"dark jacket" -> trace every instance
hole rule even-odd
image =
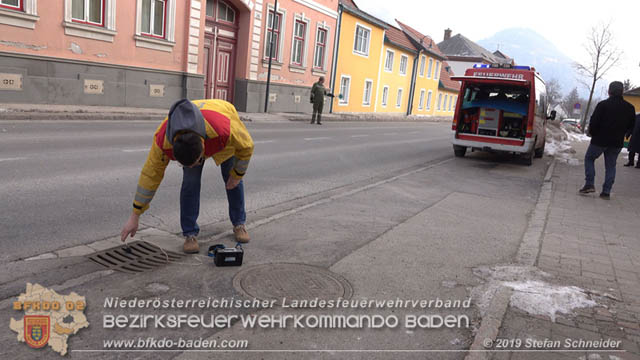
[[[629,151],[632,152],[640,153],[640,114],[637,114],[635,120],[635,124],[631,139],[629,145]]]
[[[329,93],[327,89],[319,82],[317,82],[313,84],[311,91],[310,98],[310,102],[316,104],[323,104],[324,102],[324,97],[325,95],[333,97],[333,95]]]
[[[624,135],[629,133],[633,130],[635,122],[635,111],[634,107],[620,96],[612,96],[607,99],[598,103],[591,117],[589,127],[589,133],[592,135],[591,144],[603,147],[623,148]]]

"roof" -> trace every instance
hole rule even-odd
[[[444,61],[442,65],[439,80],[440,78],[439,84],[439,88],[443,88],[447,90],[454,91],[459,91],[461,86],[460,82],[452,80],[451,76],[455,75],[446,61]]]
[[[501,63],[505,63],[513,65],[515,65],[514,59],[511,58],[499,50],[497,50],[493,52],[493,54]]]
[[[398,46],[407,50],[414,53],[418,51],[403,31],[391,25],[390,24],[388,29],[386,29],[385,36],[385,41],[387,41],[394,45]]]
[[[361,19],[384,29],[387,29],[389,25],[385,22],[357,8],[355,8],[347,3],[341,0],[340,4],[344,11]],[[348,1],[354,5],[356,4],[351,1]]]
[[[503,61],[487,50],[479,45],[460,34],[458,34],[450,38],[439,43],[438,46],[443,53],[449,58],[454,57],[476,58],[479,60],[484,60],[493,63],[498,63]]]
[[[338,1],[342,4],[345,4],[353,8],[358,9],[359,9],[358,7],[353,0],[342,0]]]
[[[418,31],[407,25],[401,22],[396,19],[396,21],[402,30],[409,38],[413,40],[413,43],[416,48],[422,48],[426,52],[430,54],[443,60],[446,60],[446,56],[439,48],[430,36],[424,35]]]
[[[623,95],[632,96],[640,96],[640,87],[638,87],[633,89],[632,89],[625,92]]]

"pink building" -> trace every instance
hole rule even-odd
[[[266,94],[265,87],[270,38],[275,39],[270,96],[270,111],[308,111],[308,89],[319,75],[330,78],[338,0],[280,0],[274,17],[273,3],[265,3],[261,0],[72,0],[46,1],[26,0],[0,0],[0,102],[27,102],[31,103],[155,107],[166,107],[179,98],[222,98],[233,102],[240,111],[262,111]]]

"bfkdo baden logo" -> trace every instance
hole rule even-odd
[[[17,301],[13,301],[13,310],[25,312],[22,320],[11,319],[10,328],[17,333],[17,340],[25,343],[30,347],[36,349],[42,348],[48,345],[55,351],[64,356],[67,352],[68,346],[67,341],[70,336],[75,334],[81,329],[90,326],[84,314],[86,306],[85,298],[73,292],[68,295],[61,295],[52,290],[43,287],[37,284],[27,283],[26,292],[20,295]]]

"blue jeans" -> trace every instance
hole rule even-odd
[[[204,164],[191,168],[183,167],[183,178],[180,195],[180,219],[183,235],[186,236],[197,235],[200,229],[197,223],[197,219],[199,214],[200,199],[201,181],[202,172]],[[246,216],[244,204],[244,198],[243,181],[241,181],[233,190],[226,190],[229,209],[229,216],[233,226],[245,224]],[[221,163],[221,172],[225,185],[230,175],[230,172],[235,163],[235,156]]]
[[[604,153],[605,169],[605,179],[602,192],[609,194],[614,183],[616,172],[616,166],[617,158],[622,148],[607,147],[603,147],[591,144],[590,144],[585,155],[585,185],[594,186],[595,170],[594,161]]]

